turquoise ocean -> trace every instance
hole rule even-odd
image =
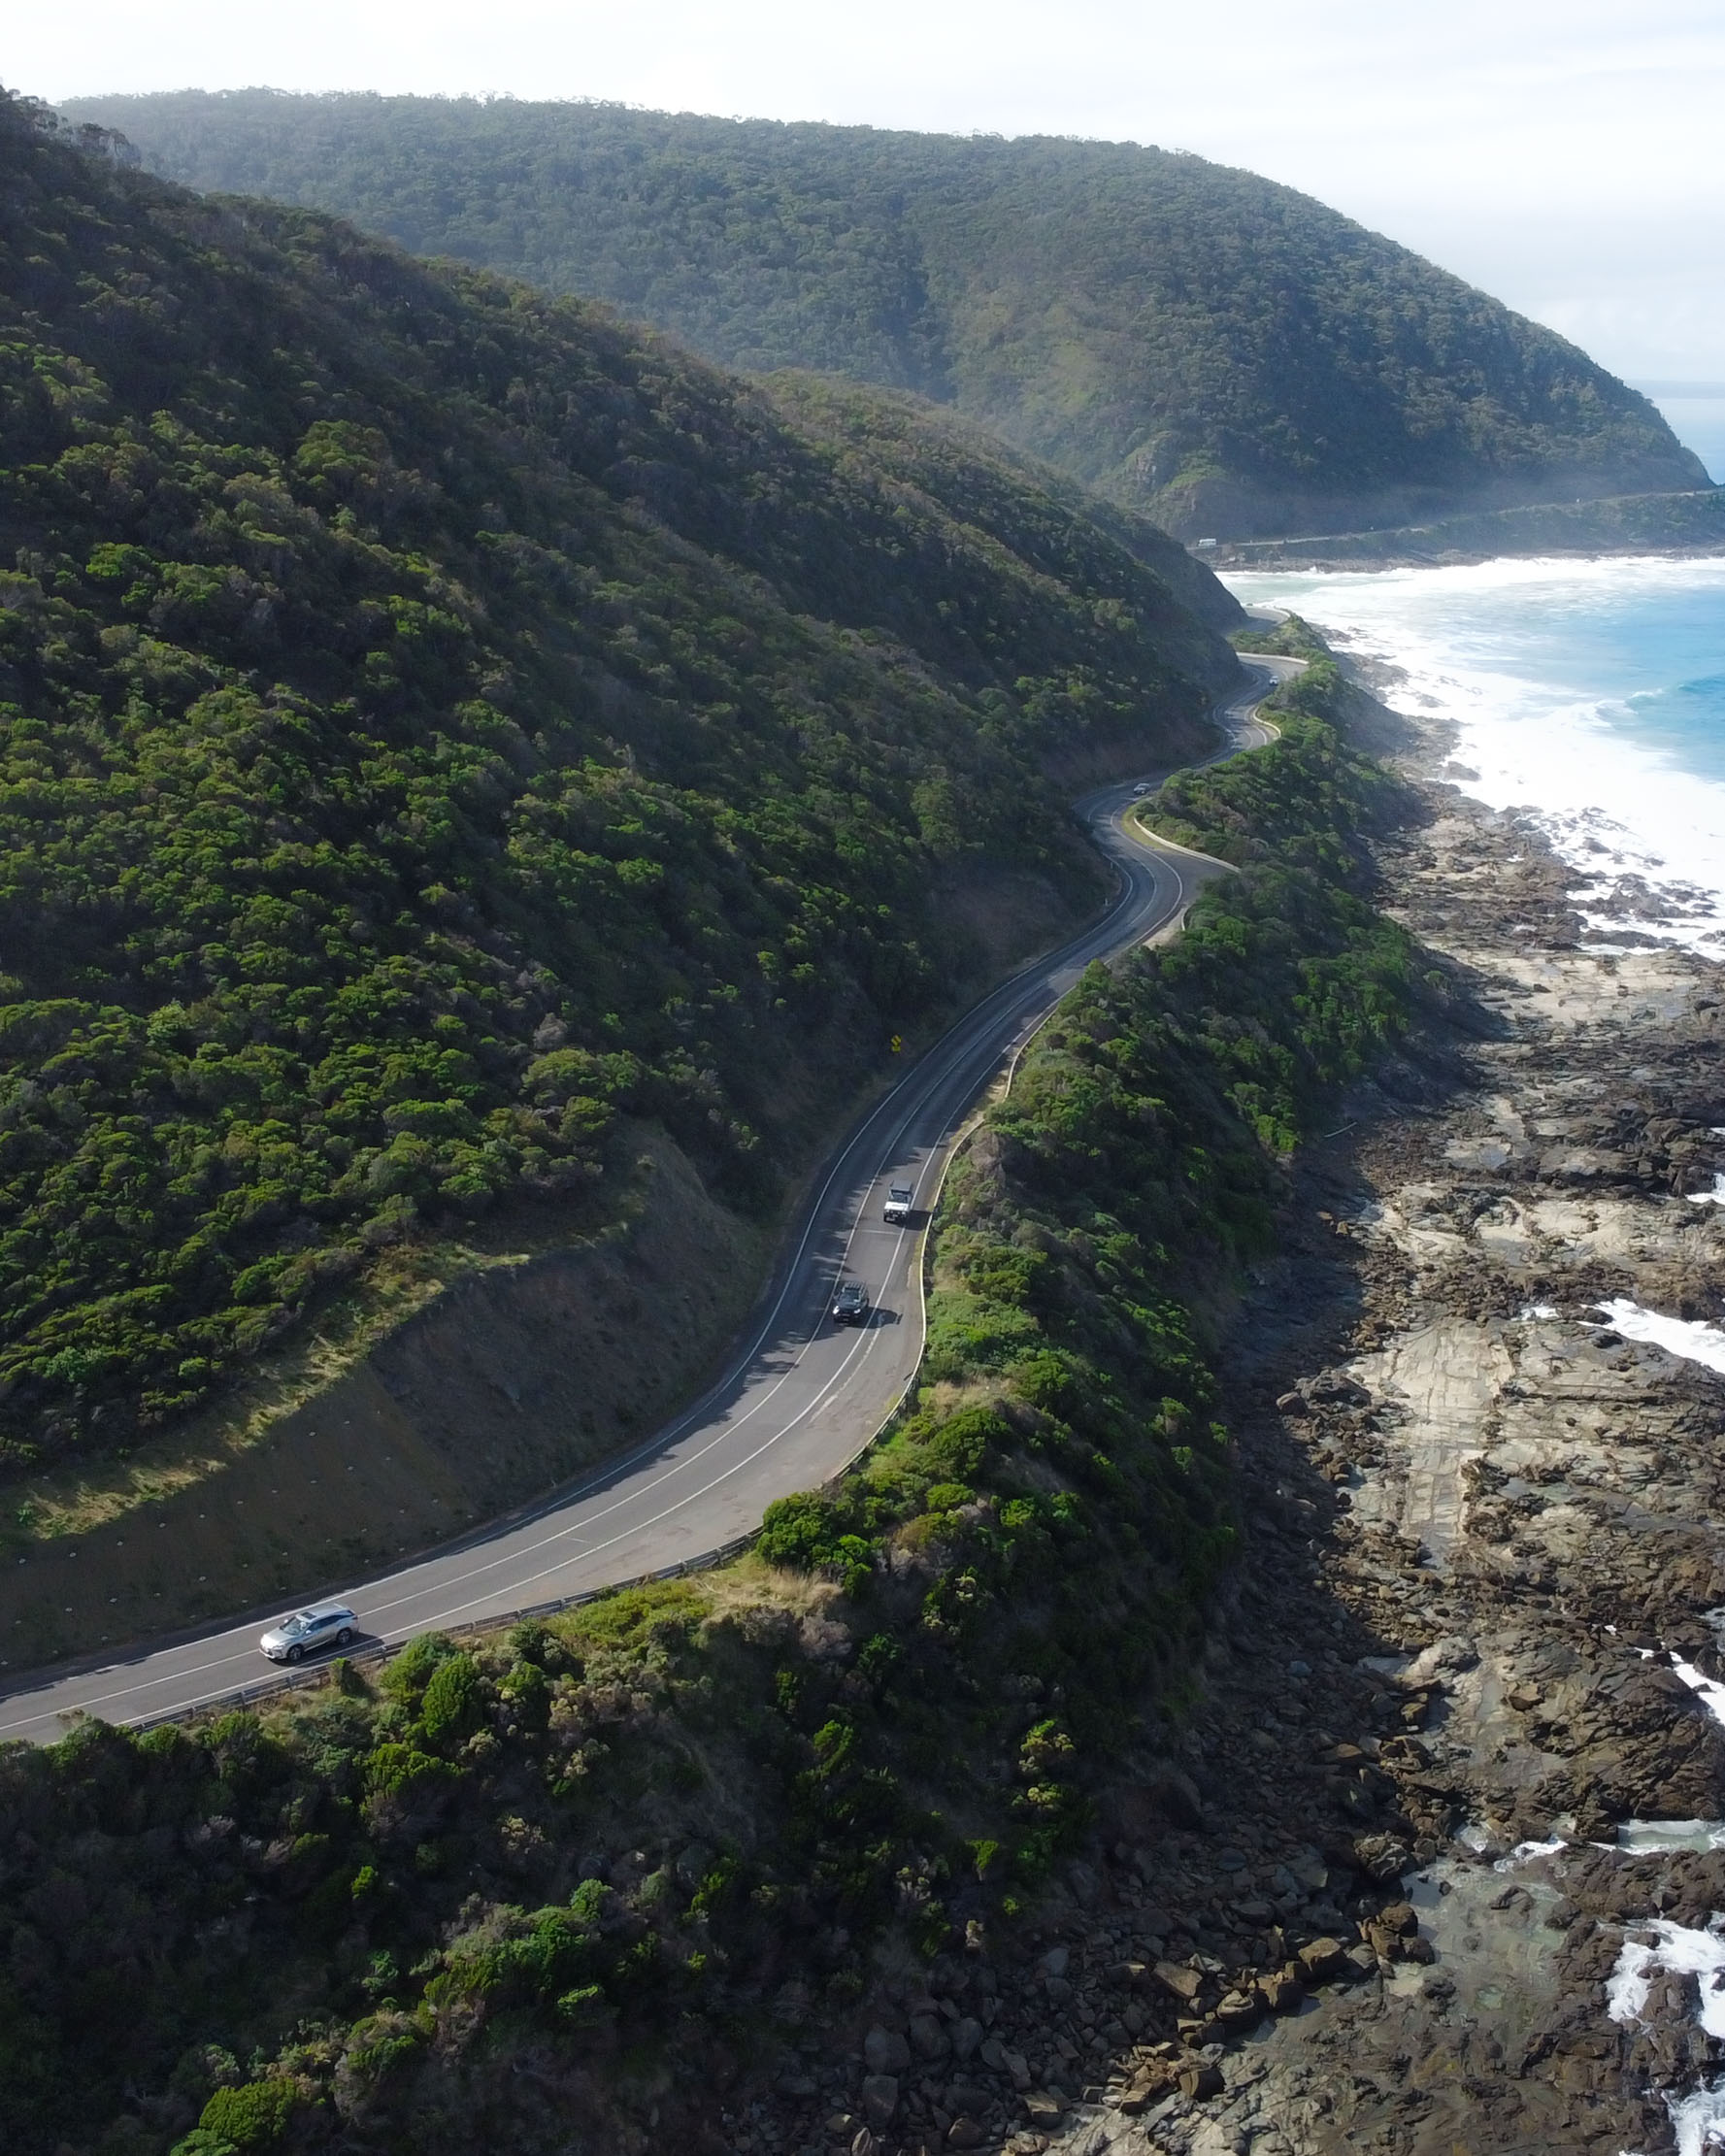
[[[1336,647],[1397,668],[1388,702],[1448,720],[1453,728],[1451,778],[1491,807],[1527,812],[1577,872],[1576,896],[1597,928],[1632,927],[1725,959],[1725,557],[1503,560],[1464,567],[1354,574],[1231,575],[1224,580],[1248,607],[1292,609],[1319,626]]]

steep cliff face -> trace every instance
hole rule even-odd
[[[156,169],[201,188],[234,189],[335,209],[415,249],[487,264],[549,288],[604,298],[731,366],[826,369],[948,402],[1182,536],[1246,537],[1410,523],[1459,510],[1707,486],[1706,473],[1650,404],[1556,335],[1321,204],[1248,173],[1133,145],[1033,139],[1003,141],[640,113],[600,106],[241,92],[83,100],[67,111],[126,132]]]

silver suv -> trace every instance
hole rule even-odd
[[[282,1618],[259,1639],[259,1648],[270,1660],[293,1664],[327,1647],[347,1648],[356,1636],[357,1620],[352,1609],[336,1603],[315,1605]]]

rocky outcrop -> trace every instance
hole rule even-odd
[[[1015,1972],[995,1965],[990,2034],[1007,2073],[974,2121],[1012,2149],[1074,2156],[1317,2156],[1370,2146],[1410,2152],[1671,2149],[1671,2109],[1718,2074],[1690,1968],[1725,1897],[1725,1856],[1704,1844],[1725,1808],[1725,1733],[1704,1682],[1725,1669],[1709,1613],[1725,1601],[1725,1511],[1718,1480],[1725,1377],[1624,1334],[1598,1306],[1617,1300],[1684,1319],[1712,1316],[1725,1284],[1725,1210],[1686,1202],[1725,1167],[1725,1090],[1717,970],[1666,946],[1585,939],[1567,902],[1568,876],[1532,836],[1438,791],[1430,825],[1383,861],[1397,910],[1449,971],[1453,1026],[1417,1044],[1349,1104],[1347,1132],[1303,1160],[1281,1256],[1265,1268],[1233,1334],[1230,1418],[1241,1437],[1247,1549],[1211,1639],[1205,1698],[1181,1722],[1149,1729],[1144,1758],[1100,1804],[1097,1846],[1049,1902]],[[942,2112],[930,2090],[879,2148],[939,2147]],[[1645,1999],[1624,2007],[1624,1954],[1651,1956]],[[1702,1821],[1648,1848],[1642,1821]]]
[[[1717,2074],[1716,2042],[1702,2030],[1695,1977],[1665,1969],[1701,1963],[1725,1874],[1706,1829],[1725,1811],[1725,1732],[1706,1679],[1725,1672],[1711,1614],[1725,1600],[1725,1516],[1718,1469],[1725,1379],[1704,1364],[1627,1337],[1601,1305],[1710,1319],[1725,1286],[1725,1217],[1703,1195],[1725,1163],[1718,971],[1669,946],[1583,936],[1566,899],[1570,878],[1530,834],[1438,792],[1429,827],[1383,861],[1400,916],[1447,963],[1457,1026],[1421,1044],[1352,1104],[1353,1131],[1305,1160],[1286,1244],[1239,1327],[1233,1408],[1244,1443],[1251,1538],[1206,1708],[1181,1740],[1208,1791],[1209,1849],[1303,1819],[1321,1835],[1340,1810],[1359,1820],[1343,1907],[1375,1969],[1288,2023],[1218,2011],[1220,2089],[1072,2123],[1052,2145],[1212,2155],[1245,2147],[1290,2156],[1373,2145],[1412,2151],[1672,2148],[1671,2110]],[[1344,1930],[1296,1954],[1309,1981],[1339,1970]],[[1621,1986],[1626,1953],[1653,1957],[1640,2005]],[[1371,1889],[1394,1883],[1408,1898],[1365,1910]]]

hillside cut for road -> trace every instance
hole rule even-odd
[[[927,1356],[910,1411],[836,1487],[780,1499],[746,1559],[460,1641],[427,1631],[383,1669],[341,1663],[306,1689],[141,1736],[85,1719],[55,1743],[1,1745],[0,2140],[19,2156],[82,2149],[138,2156],[617,2156],[1030,2146],[1139,2040],[1178,2091],[1177,2017],[1207,2013],[1230,1972],[1272,1956],[1244,1933],[1257,1872],[1218,1884],[1215,1861],[1290,1863],[1356,1907],[1349,1811],[1306,1775],[1304,1743],[1252,1748],[1256,1771],[1293,1776],[1299,1808],[1272,1807],[1261,1841],[1188,1833],[1207,1802],[1182,1765],[1205,1687],[1207,1616],[1240,1539],[1220,1327],[1244,1269],[1273,1267],[1289,1137],[1333,1127],[1337,1091],[1403,1034],[1419,986],[1418,950],[1375,910],[1361,833],[1400,814],[1398,790],[1328,723],[1335,669],[1314,663],[1277,705],[1278,742],[1179,784],[1177,820],[1247,863],[1210,881],[1178,940],[1086,971],[1027,1049],[945,1183],[929,1284]],[[1089,1946],[1090,1905],[1129,1869],[1111,1856],[1124,1838],[1181,1891]],[[1182,1993],[1142,1982],[1159,1959],[1204,1951]],[[1303,1844],[1340,1829],[1350,1857],[1331,1869]],[[1105,2004],[1078,1956],[1110,1966]],[[1323,1667],[1326,1699],[1358,1689]]]
[[[1017,952],[1068,931],[1104,889],[1063,798],[1073,773],[1142,767],[1209,742],[1208,707],[1238,665],[1214,627],[1239,610],[1164,536],[908,398],[811,384],[747,385],[600,313],[466,269],[425,266],[318,212],[197,199],[18,101],[0,99],[0,1455],[8,1543],[25,1556],[54,1511],[40,1479],[118,1469],[138,1506],[162,1434],[375,1281],[437,1248],[488,1262],[589,1236],[617,1214],[642,1122],[662,1124],[716,1200],[762,1225],[850,1103]]]
[[[65,107],[72,118],[123,131],[156,171],[202,189],[236,190],[334,210],[415,251],[484,264],[552,290],[592,296],[670,330],[716,361],[755,372],[789,366],[832,371],[945,401],[1179,535],[1241,538],[1407,525],[1461,511],[1708,487],[1708,475],[1650,404],[1554,333],[1313,200],[1246,172],[1131,144],[986,139],[643,113],[613,106],[245,91],[83,99]]]

